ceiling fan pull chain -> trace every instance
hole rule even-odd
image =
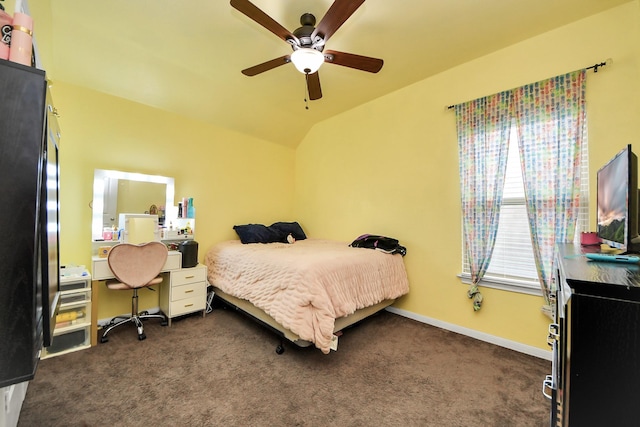
[[[304,96],[305,108],[307,110],[309,110],[309,104],[308,100],[310,97],[308,86],[308,78],[309,74],[307,73],[305,73],[305,98]]]

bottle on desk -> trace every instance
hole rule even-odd
[[[111,227],[104,227],[103,230],[103,240],[108,241],[112,240],[113,231]]]

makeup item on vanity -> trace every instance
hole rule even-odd
[[[188,218],[189,200],[188,198],[182,198],[182,218]]]
[[[193,205],[193,198],[188,198],[187,219],[188,218],[195,218],[195,209]]]
[[[13,21],[11,37],[11,42],[9,58],[10,61],[29,66],[32,64],[32,45],[33,21],[30,16],[20,12],[16,12],[13,17]]]
[[[9,59],[9,55],[11,36],[13,19],[4,9],[4,8],[0,3],[0,58],[5,60]]]
[[[178,203],[178,218],[182,218],[183,216],[183,208],[182,203]]]
[[[103,230],[103,239],[104,241],[108,241],[112,240],[112,234],[113,232],[111,227],[104,227]]]

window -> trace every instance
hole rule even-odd
[[[491,262],[480,284],[482,286],[514,291],[536,295],[541,295],[540,285],[537,274],[526,209],[524,187],[519,156],[517,130],[514,123],[511,128],[503,197],[503,203],[501,207],[499,226]],[[580,232],[587,230],[589,218],[588,197],[589,190],[588,159],[587,148],[582,152],[581,179],[581,205],[576,230],[575,240],[579,241]],[[466,284],[471,283],[470,269],[463,242],[463,271],[461,277]]]

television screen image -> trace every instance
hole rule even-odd
[[[628,166],[628,157],[621,153],[598,172],[598,187],[597,191],[598,197],[598,234],[603,239],[610,240],[622,244],[625,242],[625,230],[627,206]]]
[[[628,145],[597,172],[597,234],[602,242],[614,248],[630,251],[638,235],[637,176],[637,158],[631,150],[631,145]]]

